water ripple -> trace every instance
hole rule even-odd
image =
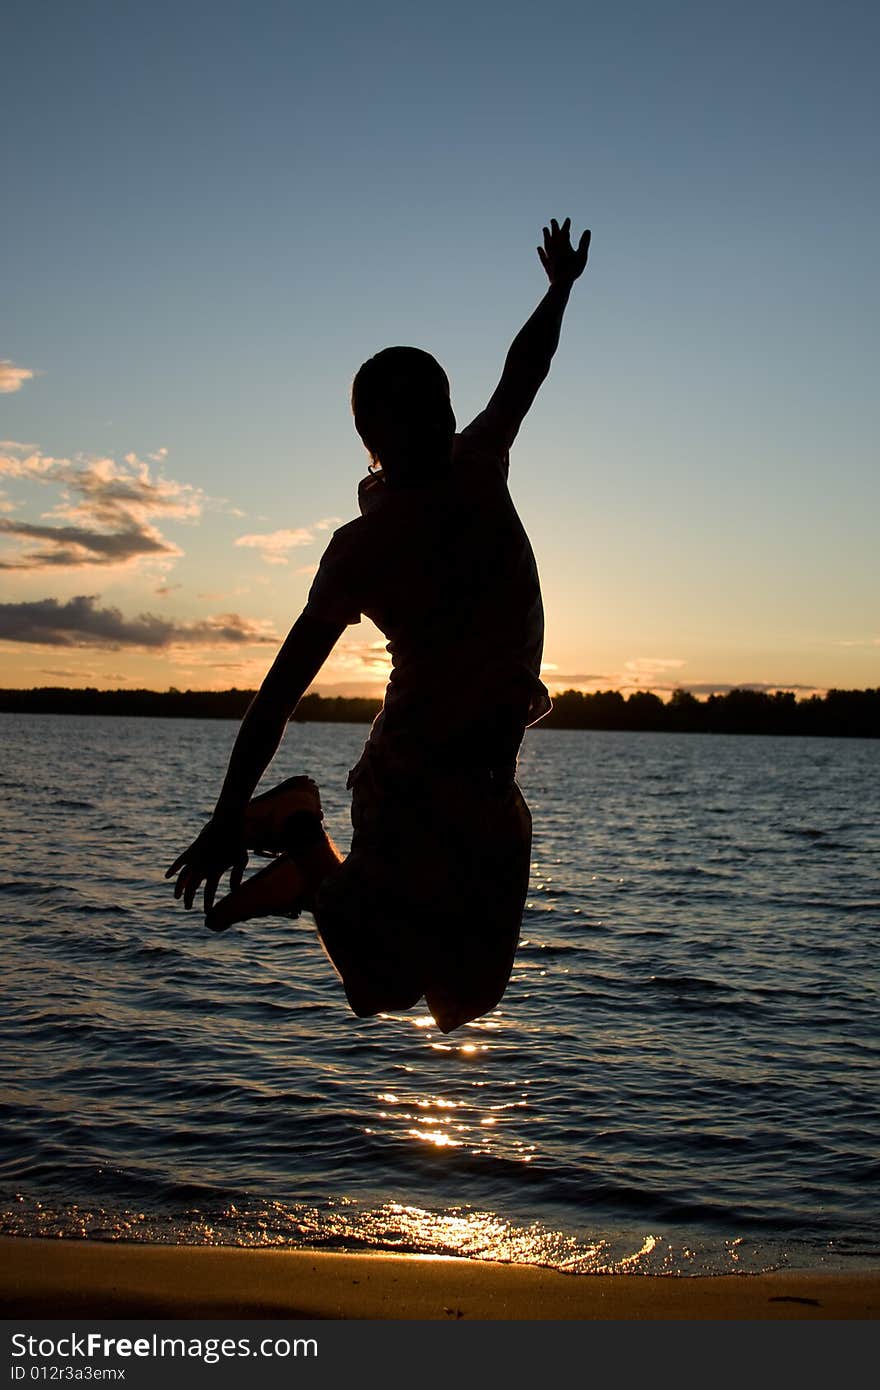
[[[350,1015],[307,922],[258,921],[217,940],[174,903],[161,872],[199,825],[181,779],[198,766],[203,807],[221,777],[235,727],[214,723],[3,716],[7,801],[0,878],[5,907],[5,1004],[0,1029],[6,1071],[0,1108],[0,1230],[20,1234],[398,1249],[524,1260],[578,1270],[621,1268],[681,1272],[876,1261],[880,1247],[876,1032],[880,746],[872,743],[538,732],[528,735],[519,772],[535,819],[532,882],[513,982],[491,1016],[445,1038],[423,1010],[359,1022]],[[344,844],[349,832],[344,772],[358,757],[364,729],[299,725],[277,759],[272,778],[307,769],[323,783],[329,831]],[[88,799],[79,794],[81,766],[91,767]]]

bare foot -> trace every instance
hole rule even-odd
[[[297,915],[302,906],[306,888],[305,876],[301,867],[287,856],[280,856],[271,863],[247,879],[235,890],[219,901],[206,916],[206,926],[216,932],[224,931],[234,924],[257,917]]]
[[[287,832],[291,816],[303,813],[313,817],[318,824],[323,818],[318,785],[306,775],[291,778],[251,800],[246,809],[244,824],[245,843],[249,849],[266,853],[281,853],[291,848]]]

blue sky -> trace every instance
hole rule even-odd
[[[363,358],[393,342],[429,348],[448,369],[460,425],[486,403],[511,338],[543,293],[545,279],[534,248],[550,215],[593,229],[590,263],[571,300],[558,358],[513,451],[511,489],[537,551],[547,607],[546,679],[561,685],[718,688],[739,683],[816,687],[878,684],[876,325],[878,321],[877,65],[880,12],[873,4],[464,4],[309,7],[290,3],[86,3],[11,3],[4,26],[4,82],[11,121],[4,151],[7,269],[0,300],[0,566],[0,680],[4,684],[247,685],[257,683],[301,604],[331,526],[354,514],[356,481],[367,463],[347,410],[348,383]],[[355,689],[383,680],[381,637],[365,623],[350,631],[319,685]]]

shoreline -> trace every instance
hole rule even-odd
[[[540,730],[584,730],[623,733],[653,733],[854,738],[880,739],[880,689],[842,690],[814,688],[813,695],[796,700],[794,691],[781,686],[772,692],[747,686],[729,688],[700,699],[682,688],[670,693],[666,702],[653,690],[630,691],[626,697],[618,690],[588,692],[572,689],[552,693],[552,707],[534,727]],[[108,717],[185,718],[240,721],[256,692],[248,690],[202,691],[36,687],[29,690],[0,687],[0,713],[75,715]],[[310,689],[302,698],[289,720],[294,723],[325,723],[370,726],[382,706],[382,696],[323,696]]]
[[[0,1237],[0,1314],[4,1317],[235,1319],[241,1318],[383,1320],[857,1320],[880,1318],[880,1269],[853,1273],[802,1271],[704,1276],[621,1274],[568,1274],[546,1268],[452,1257],[177,1245],[14,1237]]]

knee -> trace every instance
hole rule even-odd
[[[372,982],[363,980],[355,982],[345,981],[344,985],[347,998],[353,1013],[360,1018],[372,1017],[382,1013],[404,1011],[414,1006],[421,999],[423,992],[422,984],[395,982]]]

